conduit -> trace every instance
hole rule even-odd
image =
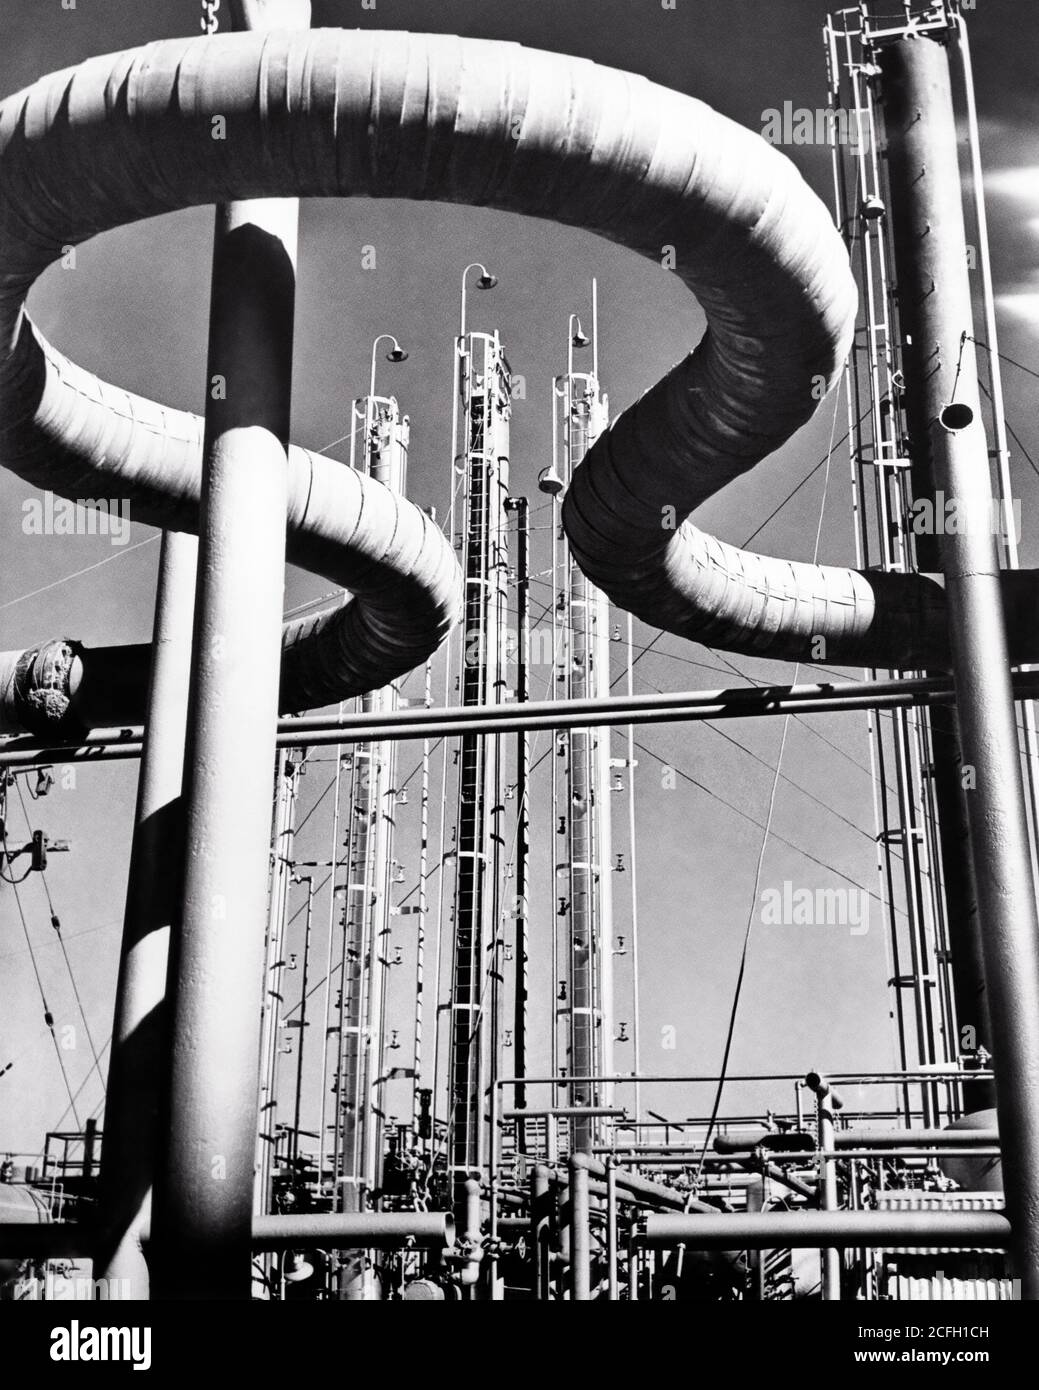
[[[50,75],[0,104],[0,462],[34,485],[71,498],[129,499],[134,519],[167,529],[196,529],[200,484],[201,420],[109,385],[60,355],[25,316],[24,301],[35,278],[68,248],[114,226],[200,204],[274,196],[394,196],[488,206],[587,228],[654,259],[667,255],[705,308],[710,328],[699,346],[611,426],[577,470],[564,505],[564,523],[581,568],[619,605],[672,632],[738,652],[805,661],[821,636],[828,662],[895,668],[942,667],[948,663],[944,594],[939,582],[922,576],[873,574],[757,556],[710,537],[684,519],[700,503],[784,443],[812,414],[839,371],[851,341],[856,293],[840,236],[791,163],[764,141],[693,99],[616,70],[508,44],[433,35],[322,31],[234,34],[159,42]],[[290,459],[288,558],[354,593],[346,608],[293,623],[286,631],[281,708],[312,708],[380,685],[421,663],[444,636],[460,607],[458,569],[447,541],[419,510],[334,460],[294,447]],[[110,697],[105,658],[69,647],[38,682],[10,652],[0,662],[0,701],[8,727],[51,730],[76,713],[67,698],[76,660],[100,667],[91,679],[100,704]],[[1009,634],[1012,659],[1036,658],[1038,642],[1028,622]]]

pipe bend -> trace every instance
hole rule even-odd
[[[31,483],[68,497],[131,498],[137,519],[173,529],[195,528],[201,475],[201,420],[113,387],[60,356],[30,324],[23,307],[34,279],[69,247],[118,225],[188,207],[242,198],[360,196],[429,199],[515,212],[583,228],[659,261],[663,247],[707,314],[708,331],[699,345],[613,423],[576,471],[561,514],[578,564],[618,605],[683,636],[762,656],[809,660],[823,637],[826,661],[911,669],[945,664],[944,593],[925,577],[877,575],[753,555],[706,536],[685,519],[714,492],[773,452],[810,418],[841,370],[853,336],[856,292],[843,243],[824,207],[782,153],[697,100],[617,70],[504,42],[401,33],[312,30],[230,34],[161,41],[47,76],[0,104],[0,462]],[[431,654],[459,611],[462,584],[450,544],[405,503],[388,504],[376,484],[322,456],[291,450],[289,558],[351,590],[355,599],[336,616],[292,627],[287,635],[290,705],[325,701],[384,684]],[[1030,623],[1020,644],[1010,632],[1011,659],[1039,656]],[[414,531],[414,546],[393,544],[397,522]],[[212,139],[217,117],[234,129],[234,139]]]

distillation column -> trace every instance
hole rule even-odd
[[[497,1062],[498,1020],[487,1016],[488,996],[502,993],[487,988],[490,974],[500,969],[500,947],[503,793],[500,736],[466,735],[460,740],[455,874],[453,979],[450,1003],[449,1111],[450,1117],[450,1176],[456,1199],[463,1195],[465,1181],[484,1161],[483,1095]],[[465,597],[462,642],[461,696],[463,705],[501,703],[505,697],[508,576],[507,518],[511,376],[498,335],[470,333],[459,343],[464,450],[458,464],[464,472],[463,532]]]
[[[565,806],[558,810],[559,828],[565,831],[566,861],[557,868],[557,884],[565,874],[566,890],[558,892],[560,917],[564,920],[566,999],[559,1014],[566,1019],[569,1075],[576,1077],[612,1075],[612,969],[610,807],[610,730],[604,727],[559,731],[557,747],[565,759]],[[567,699],[607,699],[610,693],[608,601],[575,564],[564,539],[561,549],[562,585],[556,585],[562,610],[562,681]],[[593,374],[571,373],[561,379],[556,398],[561,402],[563,485],[608,422],[608,402]],[[590,1151],[594,1137],[594,1120],[574,1119],[570,1142],[573,1151]],[[576,1107],[601,1105],[603,1098],[594,1087],[572,1086],[568,1102]]]
[[[344,888],[343,943],[339,1024],[340,1058],[336,1083],[339,1107],[335,1170],[341,1211],[360,1211],[380,1181],[383,1133],[383,1031],[389,925],[389,886],[395,811],[396,743],[371,742],[355,744],[350,761],[349,823],[344,839],[347,880]],[[394,398],[369,397],[355,405],[355,419],[359,419],[363,453],[360,470],[399,493],[404,491],[410,428],[408,416],[401,416]],[[397,689],[392,685],[364,695],[359,702],[362,714],[388,712],[398,707]],[[346,1297],[363,1297],[364,1281],[347,1259],[341,1289]]]

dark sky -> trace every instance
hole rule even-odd
[[[600,277],[602,377],[615,414],[662,374],[700,336],[703,316],[680,284],[660,269],[589,236],[509,216],[439,206],[314,202],[303,207],[293,437],[319,449],[349,432],[349,401],[366,387],[370,341],[382,330],[399,334],[412,356],[380,381],[412,416],[411,494],[418,503],[444,505],[448,476],[451,354],[460,270],[471,259],[488,261],[500,276],[500,288],[473,303],[475,327],[500,327],[513,367],[528,378],[528,399],[516,405],[513,432],[513,490],[531,493],[549,450],[549,382],[564,366],[567,312],[586,312],[591,276]],[[781,728],[766,721],[725,727],[754,757],[706,727],[647,730],[639,769],[644,1066],[666,1072],[716,1070]],[[766,108],[825,104],[824,0],[681,0],[668,12],[655,0],[379,0],[374,13],[355,0],[314,0],[314,26],[414,29],[513,40],[621,66],[690,93],[756,130]],[[34,292],[30,307],[44,331],[77,361],[143,394],[192,410],[202,408],[211,214],[204,208],[113,232],[81,248],[75,273],[51,267]],[[875,899],[870,932],[857,939],[833,929],[757,931],[732,1061],[734,1071],[882,1066],[892,1063],[883,916]],[[1003,351],[1034,369],[1037,363],[1039,192],[1034,64],[1039,47],[1039,7],[1030,0],[980,0],[970,18],[986,162]],[[6,473],[0,479],[0,648],[62,634],[92,643],[147,640],[157,552],[153,531],[138,525],[121,551],[98,537],[26,537],[21,525],[26,486]],[[31,820],[74,844],[48,874],[96,1044],[108,1039],[134,780],[131,767],[80,770],[75,785],[30,808]],[[873,890],[876,880],[865,720],[847,715],[814,721],[829,744],[791,725],[763,883],[833,886],[833,868]],[[193,0],[79,0],[72,11],[56,0],[1,0],[0,93],[93,55],[198,31],[199,5]],[[0,1084],[0,1148],[34,1148],[66,1103],[17,914],[6,887],[0,897],[0,1065],[16,1063]],[[733,542],[748,537],[828,449],[834,401],[778,456],[704,507],[702,522]],[[714,654],[670,637],[638,666],[638,689],[714,687],[739,681]],[[77,1022],[75,1004],[37,880],[21,894],[48,998],[59,1022]],[[755,542],[772,552],[810,559],[822,495],[820,472]],[[853,564],[846,453],[834,451],[820,559]],[[1031,456],[1039,459],[1031,377],[1007,367],[1008,417]],[[1035,563],[1035,475],[1017,449],[1013,473],[1024,504],[1023,557]],[[828,151],[799,147],[787,151],[824,199],[831,189]],[[738,659],[735,666],[760,680],[790,681],[791,668]],[[322,582],[291,572],[287,606],[324,592]],[[664,793],[654,753],[696,779]],[[88,1074],[90,1051],[81,1036],[66,1060],[75,1085]],[[534,567],[547,567],[548,514],[540,512]],[[547,905],[548,838],[537,840],[542,908]],[[83,1115],[97,1108],[101,1091],[93,1079],[84,1086]],[[378,271],[361,271],[359,247],[378,247]],[[413,830],[403,830],[401,856],[414,878]],[[550,989],[542,976],[538,1006],[547,1028]],[[665,1026],[678,1028],[676,1051],[660,1049]],[[760,1105],[762,1098],[734,1089],[734,1104]],[[674,1103],[705,1109],[703,1091]]]

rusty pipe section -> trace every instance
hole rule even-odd
[[[205,203],[275,196],[394,196],[488,206],[586,228],[660,262],[662,247],[705,309],[710,327],[702,342],[605,432],[576,472],[563,511],[573,553],[589,577],[619,605],[680,635],[751,654],[806,660],[814,638],[825,638],[827,661],[895,668],[941,667],[948,662],[943,589],[925,576],[868,574],[753,555],[699,532],[687,518],[694,508],[784,443],[810,416],[839,373],[853,330],[855,291],[843,245],[823,206],[780,152],[698,101],[620,71],[511,44],[441,36],[321,31],[233,34],[158,42],[50,75],[0,104],[0,462],[34,485],[68,497],[131,498],[135,519],[167,529],[195,529],[200,488],[201,420],[108,385],[49,346],[23,312],[32,281],[68,247],[126,222]],[[293,447],[289,460],[289,559],[352,591],[355,600],[337,613],[299,622],[290,632],[285,708],[302,708],[380,686],[426,659],[459,611],[459,577],[450,546],[420,511],[330,459]],[[221,121],[234,138],[214,138]]]

